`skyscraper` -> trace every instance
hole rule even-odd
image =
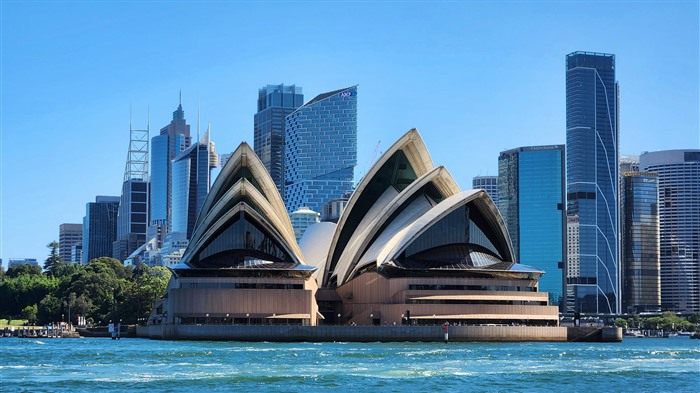
[[[594,314],[617,314],[621,311],[619,248],[619,187],[618,172],[619,140],[618,85],[615,79],[615,55],[574,51],[566,56],[566,137],[567,215],[578,216],[580,276],[568,278],[575,311]]]
[[[149,126],[142,130],[135,129],[130,125],[130,140],[125,169],[118,215],[117,236],[112,248],[113,252],[112,257],[123,262],[134,251],[146,242],[147,227],[149,223],[148,216],[148,152]]]
[[[268,85],[258,90],[257,112],[254,116],[254,150],[270,174],[280,193],[284,198],[284,162],[285,140],[285,118],[303,104],[302,88],[294,85],[289,86],[281,85]]]
[[[484,189],[489,195],[496,205],[498,205],[499,199],[499,189],[498,176],[475,176],[472,181],[472,189]]]
[[[657,190],[657,174],[652,172],[623,172],[621,179],[622,186],[621,199],[621,250],[623,295],[622,300],[624,312],[633,313],[649,311],[659,311],[661,303],[660,271],[659,258],[659,224]]]
[[[90,202],[86,204],[86,214],[83,220],[83,234],[82,263],[85,264],[94,258],[103,257],[111,257],[113,254],[113,242],[115,241],[117,232],[117,218],[120,200],[119,196],[97,196],[95,202]]]
[[[321,94],[296,110],[286,118],[285,133],[285,187],[284,200],[288,212],[292,212],[303,206],[317,212],[330,200],[342,197],[343,193],[353,188],[354,168],[357,163],[357,86],[350,87]]]
[[[195,225],[195,221],[203,203],[207,196],[210,188],[210,171],[218,165],[218,158],[213,141],[209,140],[209,129],[203,139],[191,146],[174,159],[172,165],[172,223],[171,228],[172,232],[185,234],[186,239],[190,238]]]
[[[700,149],[672,150],[643,153],[640,157],[640,170],[658,172],[659,224],[660,240],[661,292],[661,302],[663,307],[676,311],[700,313]]]
[[[508,227],[517,262],[544,270],[546,274],[540,279],[540,290],[549,293],[551,304],[560,304],[564,293],[564,263],[566,256],[566,216],[564,210],[564,145],[559,145],[522,147],[502,152],[499,157],[498,196],[499,200],[498,207]]]
[[[72,262],[71,254],[73,245],[82,244],[83,226],[82,224],[77,224],[65,223],[59,225],[59,255],[63,262]]]
[[[162,128],[159,135],[152,138],[151,143],[151,165],[150,218],[148,238],[152,238],[159,229],[164,233],[169,233],[171,226],[172,202],[172,162],[181,152],[191,146],[190,127],[185,121],[181,101],[177,109],[173,114],[173,118],[169,125]]]

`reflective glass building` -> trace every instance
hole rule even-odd
[[[173,112],[173,118],[169,125],[162,128],[159,134],[151,139],[151,185],[150,226],[160,225],[164,228],[166,233],[170,232],[172,208],[172,162],[181,152],[190,147],[191,142],[190,129],[184,118],[181,102],[177,110]]]
[[[285,134],[285,118],[303,104],[302,88],[294,85],[289,86],[281,85],[268,85],[258,90],[257,112],[254,116],[254,150],[270,174],[280,193],[284,198],[284,168]]]
[[[575,52],[566,55],[566,130],[567,215],[579,217],[579,254],[580,276],[568,278],[575,311],[596,314],[617,314],[621,310],[619,248],[619,185],[618,171],[619,149],[618,85],[615,78],[615,56],[611,54]]]
[[[204,140],[193,145],[180,154],[172,163],[172,219],[171,232],[176,233],[183,233],[187,239],[191,238],[197,216],[209,192],[211,170],[217,166],[218,159],[212,142]]]
[[[343,193],[352,189],[354,177],[354,168],[357,163],[357,85],[319,95],[286,117],[285,136],[285,189],[284,198],[287,211],[291,213],[304,205],[314,211],[320,212],[325,204],[331,200],[342,197]]]
[[[566,218],[564,210],[564,172],[565,154],[563,145],[522,147],[502,152],[499,157],[499,209],[507,225],[517,261],[543,270],[545,274],[539,281],[541,289],[550,294],[550,304],[560,304],[564,291],[564,262],[566,258]]]
[[[660,310],[661,300],[659,250],[659,224],[657,192],[657,174],[652,172],[627,172],[622,174],[621,232],[622,270],[623,296],[622,300],[624,312],[635,313]]]
[[[90,260],[100,257],[112,257],[113,243],[116,239],[117,231],[117,219],[120,197],[116,196],[97,196],[96,201],[87,203],[86,208],[86,214],[83,220],[83,231],[82,264],[87,264]]]
[[[658,172],[659,223],[660,229],[661,302],[663,307],[680,312],[700,312],[700,149],[650,152],[640,155],[640,170]]]

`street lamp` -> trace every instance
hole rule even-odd
[[[224,324],[226,324],[226,320],[228,320],[230,314],[228,312],[226,315],[226,319],[224,320]]]
[[[205,314],[205,324],[208,324],[209,320],[209,314],[207,314],[209,313]]]
[[[340,321],[341,316],[340,312],[338,315],[337,313],[337,324],[341,325],[339,324],[341,324],[341,319]]]
[[[248,325],[250,325],[250,315],[248,312],[246,315],[248,321]]]

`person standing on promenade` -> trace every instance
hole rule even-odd
[[[449,322],[446,321],[443,325],[442,329],[444,333],[444,339],[445,343],[448,343],[448,338]]]

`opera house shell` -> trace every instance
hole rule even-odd
[[[199,213],[192,237],[179,265],[171,269],[173,273],[166,296],[157,303],[149,319],[150,324],[285,324],[316,325],[318,317],[315,296],[318,287],[311,275],[315,269],[304,264],[303,257],[296,241],[289,217],[276,187],[265,168],[248,144],[244,143],[238,147],[215,181]]]
[[[414,128],[404,135],[384,153],[358,184],[337,224],[323,222],[309,227],[298,245],[281,197],[263,165],[246,143],[240,146],[218,176],[200,212],[192,238],[179,266],[174,268],[167,295],[157,303],[148,324],[192,324],[391,325],[427,325],[449,323],[455,325],[515,325],[558,326],[558,308],[548,304],[548,295],[538,291],[538,281],[544,271],[516,263],[506,226],[492,200],[483,190],[462,191],[445,167],[434,165],[419,133]]]

